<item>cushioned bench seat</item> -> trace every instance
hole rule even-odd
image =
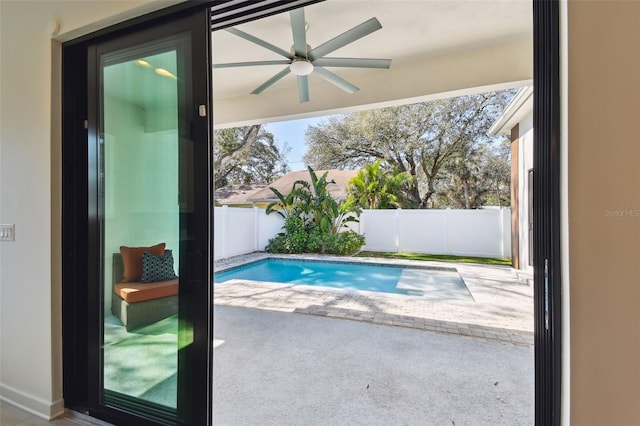
[[[114,285],[114,293],[128,303],[134,303],[171,296],[179,295],[179,282],[178,278],[173,280],[148,283],[132,282],[118,283]]]
[[[111,309],[113,314],[120,319],[127,330],[142,325],[158,321],[178,313],[179,305],[179,279],[144,283],[135,280],[128,282],[124,274],[125,269],[121,253],[113,253],[113,263]],[[164,243],[158,248],[164,252]],[[135,271],[133,275],[141,273]],[[137,266],[141,271],[141,265]]]

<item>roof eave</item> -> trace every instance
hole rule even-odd
[[[493,124],[487,133],[490,136],[495,136],[499,134],[510,134],[511,129],[527,114],[533,110],[533,86],[527,86],[520,89],[515,96],[507,106],[503,112]]]

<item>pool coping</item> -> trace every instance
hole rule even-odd
[[[475,301],[435,300],[417,296],[375,292],[238,280],[214,285],[214,305],[222,305],[271,310],[367,322],[377,325],[407,327],[434,332],[509,343],[519,345],[533,345],[533,291],[528,282],[512,268],[504,266],[423,261],[317,255],[277,255],[261,252],[215,261],[214,272],[219,272],[264,259],[292,259],[316,261],[321,260],[339,262],[414,267],[425,269],[457,270]]]

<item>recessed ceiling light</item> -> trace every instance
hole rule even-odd
[[[145,60],[140,59],[135,61],[135,63],[139,66],[147,68],[150,68],[151,66],[151,64]]]
[[[156,68],[155,70],[156,74],[157,74],[164,77],[171,78],[177,80],[177,78],[174,74],[167,70],[162,68]]]

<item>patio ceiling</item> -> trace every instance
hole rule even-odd
[[[532,5],[530,0],[449,0],[445,1],[425,0],[383,1],[359,0],[330,0],[305,7],[305,17],[308,24],[307,41],[312,48],[375,16],[382,25],[381,29],[335,51],[329,57],[392,58],[391,69],[331,68],[329,69],[361,89],[356,94],[349,94],[313,74],[309,76],[310,101],[300,104],[296,79],[291,73],[257,96],[249,93],[287,65],[276,65],[213,69],[214,94],[214,119],[217,127],[226,127],[250,123],[261,123],[397,104],[499,88],[514,87],[532,83],[533,69]],[[223,30],[212,32],[214,64],[284,59],[275,53]],[[287,12],[237,26],[241,30],[288,51],[293,42],[289,16]]]

